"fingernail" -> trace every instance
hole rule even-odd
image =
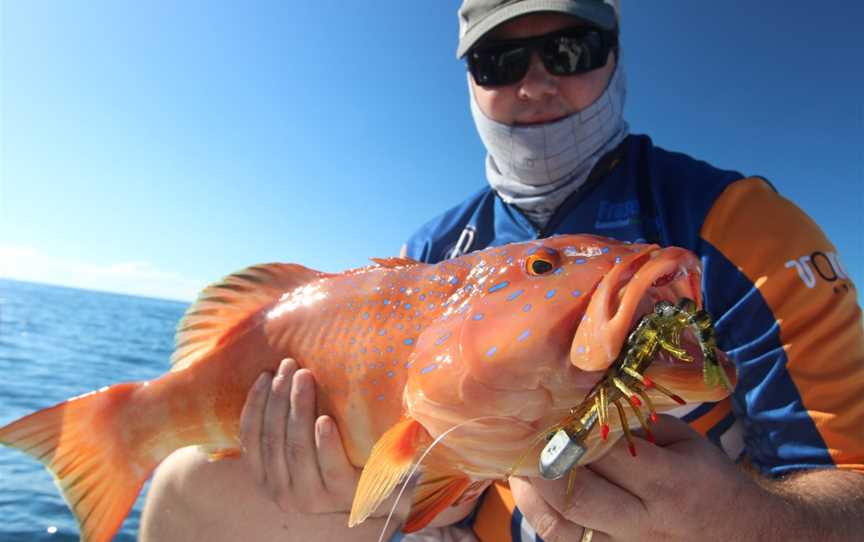
[[[297,388],[299,394],[305,395],[311,392],[314,388],[312,373],[307,370],[299,369],[294,375],[293,385]]]
[[[283,375],[288,373],[294,370],[295,364],[294,359],[287,358],[282,360],[279,367],[279,373],[283,374]]]
[[[254,384],[254,387],[259,390],[264,388],[269,380],[271,375],[265,372],[258,376]]]
[[[319,429],[319,435],[325,437],[330,435],[333,431],[333,422],[326,418],[322,418],[318,425]]]

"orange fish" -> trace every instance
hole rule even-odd
[[[519,462],[527,449],[540,453],[537,435],[565,418],[587,395],[618,356],[633,326],[660,301],[700,300],[698,259],[685,249],[623,243],[601,237],[569,235],[491,248],[433,265],[402,258],[372,259],[377,264],[332,275],[289,263],[249,267],[204,290],[179,324],[171,371],[154,381],[117,384],[46,408],[0,428],[0,442],[32,455],[51,471],[80,524],[82,541],[101,542],[112,539],[153,469],[175,449],[200,444],[217,459],[239,454],[239,417],[248,391],[261,371],[275,371],[281,359],[291,357],[313,372],[319,391],[318,409],[336,419],[350,462],[363,468],[349,523],[361,523],[406,477],[425,451],[405,531],[421,529],[442,510],[512,472],[537,477],[537,460]],[[692,364],[661,354],[644,373],[690,402],[718,401],[729,393],[703,383],[700,354]],[[627,428],[612,421],[608,439],[590,433],[580,465],[599,457]],[[659,411],[677,406],[670,396],[646,390]],[[462,423],[432,448],[432,441]],[[725,372],[734,379],[734,369],[725,364]]]

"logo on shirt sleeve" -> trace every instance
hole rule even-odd
[[[847,291],[852,287],[847,271],[843,266],[837,253],[832,251],[815,251],[799,258],[788,260],[785,264],[786,268],[796,270],[799,277],[807,288],[814,288],[819,280],[831,283],[839,283],[834,285],[834,292]]]

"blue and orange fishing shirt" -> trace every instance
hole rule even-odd
[[[540,231],[515,207],[507,204],[488,186],[422,226],[407,242],[405,254],[429,264],[483,248],[567,233],[592,233],[622,240],[685,247],[701,257],[703,301],[714,321],[719,346],[737,364],[738,382],[732,397],[720,402],[686,407],[676,413],[735,460],[745,460],[769,477],[800,470],[832,467],[864,471],[864,329],[855,289],[836,250],[815,222],[763,179],[718,169],[683,154],[656,148],[648,137],[631,135],[615,150],[598,163],[587,182],[563,204]],[[481,540],[508,541],[535,540],[535,535],[516,507],[505,483],[497,483],[484,494],[473,519],[473,529]]]

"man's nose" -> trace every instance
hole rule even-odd
[[[525,76],[518,84],[519,86],[517,91],[519,98],[527,100],[538,100],[558,93],[558,88],[557,79],[547,71],[541,60],[536,52],[532,52],[529,68]]]

